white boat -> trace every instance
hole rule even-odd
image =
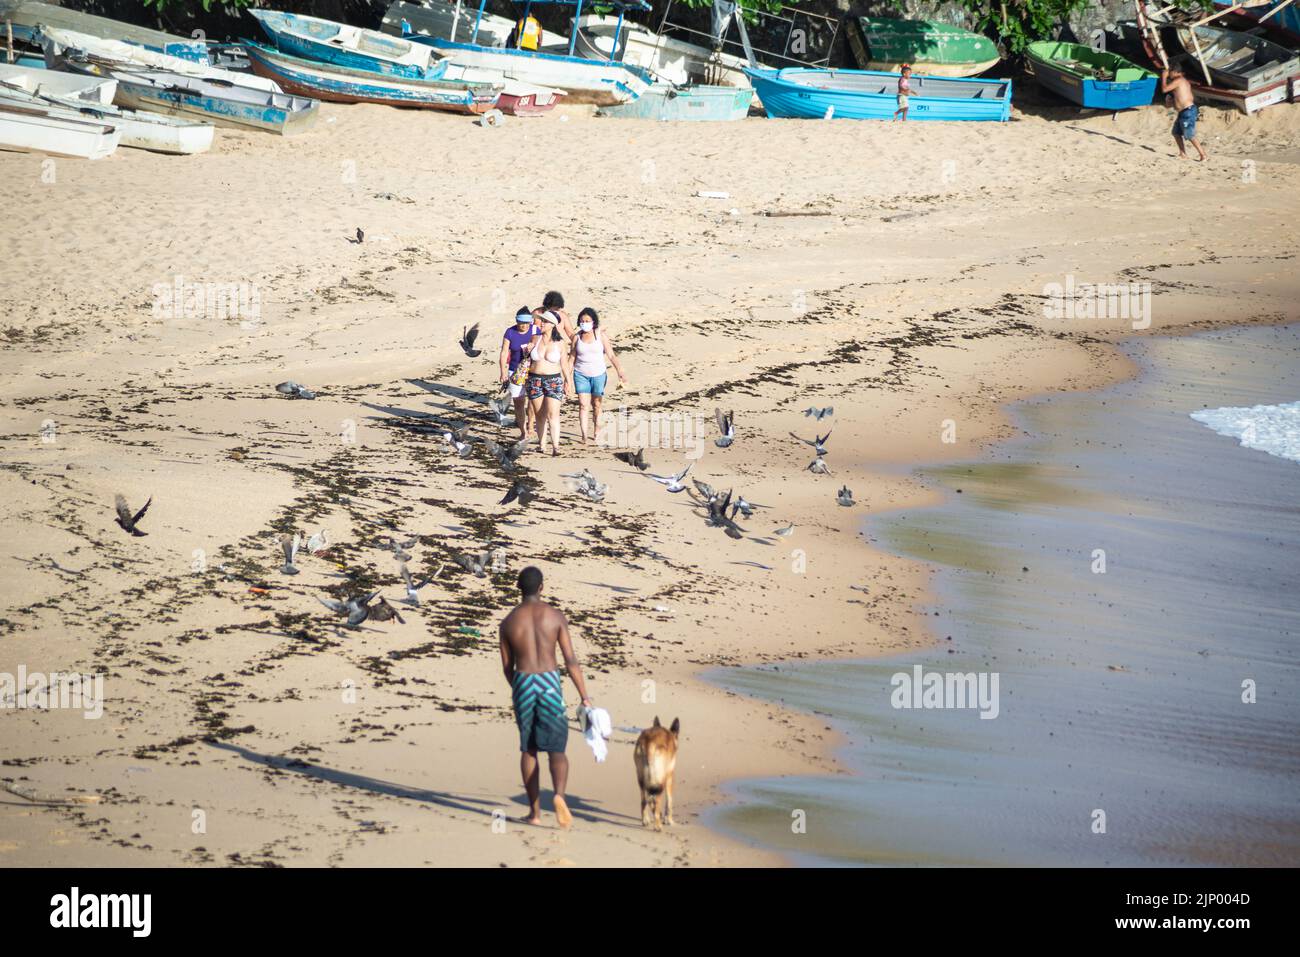
[[[620,59],[624,62],[644,68],[663,80],[679,86],[698,84],[750,87],[749,79],[742,70],[750,64],[741,58],[656,34],[637,24],[624,20],[621,41],[615,51],[615,35],[620,20],[616,17],[585,14],[578,19],[579,28],[577,51],[582,56],[595,60]]]
[[[213,124],[170,117],[151,112],[126,110],[114,106],[38,93],[27,93],[11,87],[0,87],[0,104],[22,105],[42,110],[52,116],[95,121],[114,126],[120,134],[119,145],[167,154],[188,155],[207,151],[213,142],[214,129]]]
[[[257,20],[276,48],[286,54],[327,64],[389,76],[417,79],[437,79],[440,71],[435,65],[439,59],[429,46],[378,32],[315,17],[270,10],[249,9],[249,13]]]
[[[49,70],[40,68],[0,63],[0,86],[31,93],[47,94],[53,96],[108,105],[112,103],[116,89],[116,82],[110,78],[99,78]]]
[[[138,47],[185,58],[201,64],[208,61],[207,45],[202,38],[184,37],[74,10],[54,3],[44,3],[33,0],[0,0],[0,28],[7,22],[17,41],[39,45],[42,28],[67,29],[105,39],[124,41]]]
[[[226,70],[159,53],[119,41],[107,40],[74,31],[43,27],[42,33],[45,38],[45,55],[47,66],[58,66],[61,57],[96,59],[107,63],[123,65],[131,69],[153,69],[277,93],[283,92],[273,81],[256,75]]]
[[[381,25],[382,32],[395,36],[420,36],[469,42],[473,34],[478,7],[470,1],[460,5],[431,0],[418,4],[397,0],[388,7]],[[515,24],[506,18],[484,13],[478,28],[477,42],[483,46],[505,47]]]
[[[54,115],[42,108],[0,100],[0,149],[24,152],[35,152],[62,157],[98,159],[111,155],[118,146],[120,135],[116,127],[91,120]]]

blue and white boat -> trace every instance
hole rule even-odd
[[[434,50],[427,46],[410,40],[314,17],[270,10],[249,9],[249,13],[256,18],[276,49],[295,57],[388,76],[416,79],[437,79],[444,68]]]
[[[42,43],[41,27],[71,30],[105,40],[117,40],[148,50],[203,64],[208,64],[207,45],[203,39],[175,35],[34,0],[0,0],[0,30],[7,22],[16,41],[38,46]]]
[[[748,113],[754,91],[748,87],[738,88],[733,86],[691,85],[678,87],[668,83],[658,83],[634,101],[600,108],[598,115],[618,118],[666,121],[731,121],[743,119]]]
[[[770,118],[835,118],[891,120],[897,108],[898,74],[874,71],[805,68],[761,69],[744,69]],[[1012,82],[1005,79],[957,78],[912,75],[910,82],[908,120],[985,121],[1007,121],[1010,117]]]
[[[275,81],[284,91],[323,100],[350,103],[378,103],[392,106],[426,108],[451,112],[481,114],[495,106],[502,87],[488,82],[413,79],[385,76],[367,71],[355,70],[292,56],[251,41],[244,41],[243,45],[254,73]]]
[[[481,0],[475,26],[467,41],[450,40],[441,37],[412,34],[409,39],[431,47],[453,63],[466,68],[491,71],[501,78],[544,87],[555,87],[567,92],[567,102],[606,106],[634,100],[650,89],[654,79],[648,71],[614,59],[594,60],[576,54],[577,28],[573,26],[565,52],[556,52],[555,46],[545,51],[484,45],[479,40],[487,0]],[[651,6],[644,0],[602,0],[602,4],[618,9],[620,20],[627,9],[649,11]],[[553,3],[575,7],[575,22],[579,19],[585,0],[529,0],[524,5],[524,15],[534,5]]]

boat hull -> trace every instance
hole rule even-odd
[[[1208,68],[1213,85],[1219,88],[1256,92],[1300,73],[1300,60],[1294,52],[1261,38],[1205,26],[1193,28],[1179,27],[1177,31],[1179,42],[1187,54]],[[1212,51],[1222,51],[1228,55],[1222,58]],[[1197,45],[1202,55],[1197,57]]]
[[[350,103],[373,103],[399,107],[420,108],[465,114],[481,114],[496,105],[498,89],[486,84],[470,84],[451,81],[427,81],[385,77],[375,74],[330,66],[271,50],[248,41],[245,45],[253,72],[273,80],[286,92],[328,101]]]
[[[746,70],[769,118],[825,118],[891,120],[897,107],[897,75],[879,71],[821,70],[800,68],[788,68],[780,70]],[[934,77],[912,75],[908,121],[1005,121],[1010,119],[1011,81]]]
[[[1043,42],[1030,44],[1026,52],[1026,59],[1038,83],[1060,96],[1085,108],[1109,110],[1120,110],[1149,105],[1154,97],[1157,79],[1155,75],[1116,55],[1093,50],[1078,44]],[[1071,68],[1061,61],[1072,61],[1085,67],[1098,67],[1110,73],[1113,79],[1104,80],[1082,74],[1080,70]]]
[[[645,69],[661,80],[680,86],[695,84],[749,88],[751,84],[744,72],[747,62],[737,57],[671,38],[658,36],[625,20],[623,26],[622,61]],[[583,58],[607,62],[615,48],[615,35],[618,25],[618,17],[584,15],[578,19],[579,31],[576,50]]]
[[[997,48],[987,37],[946,24],[927,21],[858,17],[848,31],[849,44],[857,62],[864,70],[898,73],[904,63],[910,65],[916,74],[954,78],[973,77],[995,66],[1001,60]]]
[[[269,10],[249,9],[249,13],[256,19],[275,47],[287,54],[304,59],[387,76],[414,79],[435,79],[440,72],[429,50],[408,40],[321,19]]]
[[[195,63],[208,64],[207,46],[203,40],[178,36],[118,21],[32,0],[0,0],[0,26],[7,21],[11,24],[15,40],[39,46],[42,26],[72,30],[106,40],[117,40],[148,50],[181,58]]]
[[[617,118],[663,121],[733,121],[743,119],[748,113],[754,91],[747,85],[743,88],[728,86],[690,86],[678,88],[657,84],[636,100],[628,103],[600,108],[599,115]]]
[[[0,103],[13,102],[45,110],[51,115],[73,119],[90,120],[112,126],[118,130],[120,146],[173,155],[190,155],[207,151],[214,140],[214,126],[209,123],[188,121],[149,112],[123,110],[111,105],[93,104],[83,100],[29,94],[16,91],[0,91]]]
[[[30,93],[44,94],[104,105],[112,104],[116,90],[116,80],[50,70],[40,67],[0,64],[0,86],[15,88]]]
[[[567,102],[607,106],[635,99],[651,87],[650,79],[644,72],[621,63],[603,63],[582,58],[521,50],[499,49],[420,36],[417,41],[432,46],[456,65],[488,70],[504,78],[564,90],[568,95]]]
[[[44,110],[0,102],[0,150],[40,153],[52,156],[87,159],[101,159],[113,154],[119,142],[120,134],[113,126],[93,121],[52,115]]]

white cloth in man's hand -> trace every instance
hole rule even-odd
[[[604,708],[582,707],[579,712],[579,723],[584,735],[585,741],[591,748],[597,762],[602,764],[605,760],[608,752],[606,741],[612,733],[612,722],[609,714]]]

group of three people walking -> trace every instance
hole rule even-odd
[[[579,427],[584,443],[594,443],[601,426],[602,406],[611,364],[616,371],[621,387],[629,384],[607,329],[602,331],[599,315],[590,306],[581,309],[575,326],[564,308],[564,297],[557,291],[546,292],[541,308],[521,307],[503,336],[499,359],[500,384],[509,389],[521,438],[528,438],[530,427],[535,430],[538,450],[544,450],[548,432],[553,456],[557,455],[561,439],[561,408],[566,397],[579,399]]]

